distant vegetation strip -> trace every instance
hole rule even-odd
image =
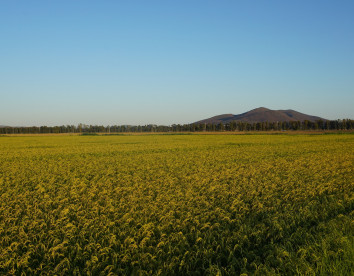
[[[341,120],[294,121],[274,122],[262,122],[254,123],[235,121],[228,123],[217,123],[219,124],[207,123],[179,124],[174,124],[169,126],[152,124],[140,126],[124,125],[102,126],[104,125],[88,125],[82,124],[76,125],[49,126],[15,127],[0,127],[0,134],[33,134],[64,133],[88,133],[85,135],[91,135],[94,133],[109,133],[148,132],[197,132],[204,131],[208,132],[231,131],[277,131],[294,130],[298,131],[315,130],[354,130],[354,120],[348,119],[343,119]]]

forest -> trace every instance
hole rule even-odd
[[[328,121],[319,120],[314,122],[305,120],[305,121],[272,122],[265,122],[251,123],[234,121],[226,124],[221,123],[217,124],[174,124],[169,126],[152,124],[140,126],[142,125],[115,125],[111,126],[79,124],[79,125],[46,126],[18,127],[0,127],[0,134],[37,134],[60,133],[108,133],[147,132],[194,132],[207,131],[211,132],[222,131],[285,131],[290,130],[294,131],[299,130],[350,130],[354,129],[354,120],[348,119],[343,119],[341,120],[326,120]]]

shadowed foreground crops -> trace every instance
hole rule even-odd
[[[168,275],[186,274],[193,275],[238,275],[243,273],[259,275],[275,274],[288,275],[349,275],[354,273],[354,191],[353,176],[354,136],[349,134],[337,135],[188,135],[98,136],[0,137],[0,274],[87,275],[157,274]]]

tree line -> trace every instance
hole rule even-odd
[[[329,120],[325,121],[321,120],[315,121],[295,121],[273,122],[264,122],[252,123],[236,121],[225,123],[211,124],[213,123],[174,124],[169,126],[161,125],[155,125],[151,124],[142,126],[124,125],[103,126],[79,124],[79,125],[46,126],[18,127],[0,127],[0,134],[39,134],[62,133],[81,133],[85,134],[98,133],[116,133],[139,132],[194,132],[207,131],[211,132],[218,131],[275,131],[298,130],[350,130],[354,129],[354,120],[348,119],[344,119],[340,120]]]

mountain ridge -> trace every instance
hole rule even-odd
[[[195,122],[196,124],[207,123],[216,124],[223,123],[223,124],[232,122],[233,121],[239,121],[251,123],[264,122],[294,121],[302,121],[309,120],[307,121],[327,120],[317,116],[305,114],[291,109],[281,110],[273,110],[263,107],[259,107],[243,113],[234,115],[235,114],[224,114],[218,115],[205,119]]]

